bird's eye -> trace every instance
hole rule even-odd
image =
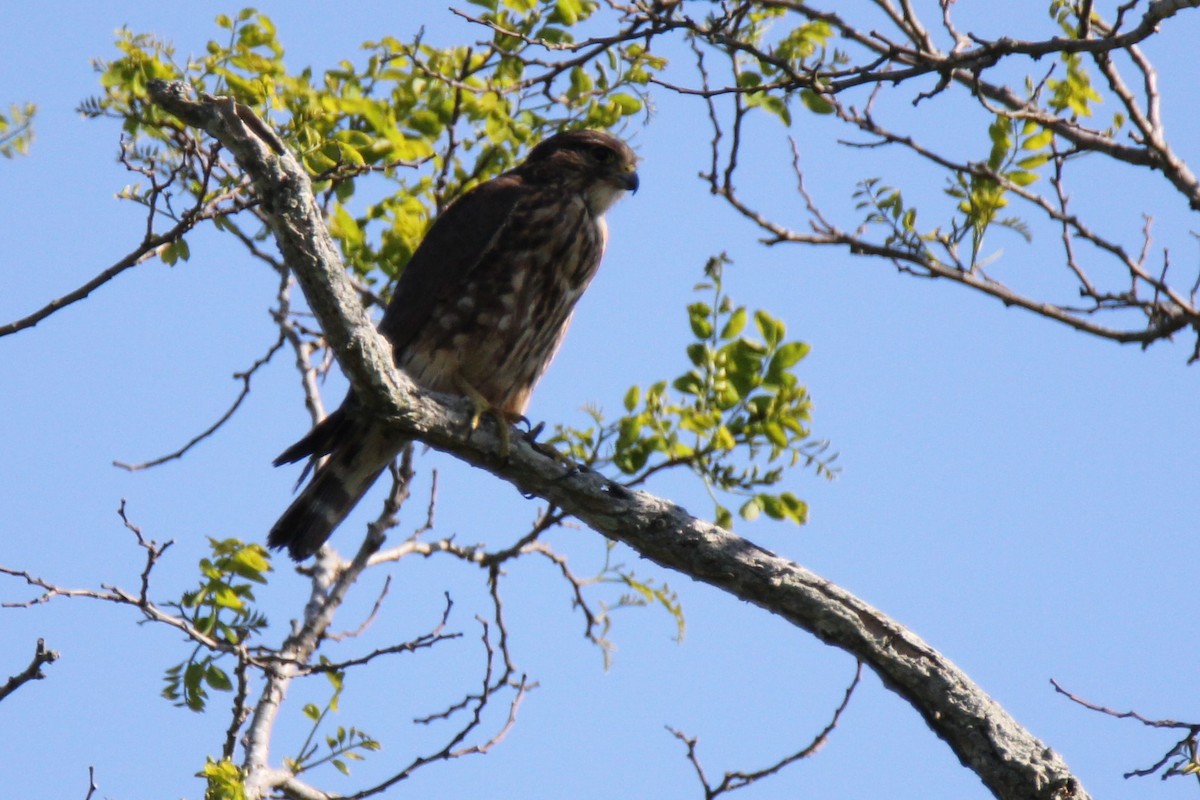
[[[613,150],[605,146],[599,145],[591,148],[591,156],[598,164],[609,164],[615,159],[616,155]]]

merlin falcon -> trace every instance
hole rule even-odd
[[[378,329],[392,346],[395,363],[418,385],[434,391],[471,397],[479,409],[513,421],[525,414],[533,389],[563,342],[575,305],[598,269],[608,237],[604,214],[626,191],[637,191],[636,155],[624,142],[602,131],[570,130],[541,141],[517,167],[470,190],[439,215],[401,275]],[[363,410],[352,388],[340,407],[274,460],[276,465],[324,458],[303,490],[270,531],[267,543],[273,548],[286,548],[297,561],[315,554],[409,440]]]

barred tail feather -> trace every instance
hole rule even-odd
[[[321,421],[304,437],[290,446],[273,461],[274,466],[280,466],[286,463],[295,463],[311,456],[318,457],[332,452],[342,440],[355,436],[353,419],[347,414],[344,408],[339,408]]]
[[[335,444],[326,462],[317,468],[311,480],[275,524],[268,535],[268,546],[277,549],[286,548],[293,559],[299,561],[315,554],[366,493],[405,443],[370,425],[343,424],[338,426],[346,436],[344,440]],[[310,436],[288,450],[285,456],[303,446]],[[282,457],[278,463],[288,460]]]

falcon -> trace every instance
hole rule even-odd
[[[604,213],[627,191],[637,192],[636,156],[624,142],[602,131],[571,129],[540,142],[517,167],[468,191],[439,215],[403,271],[378,329],[392,346],[395,364],[419,385],[433,391],[470,397],[477,409],[473,422],[485,411],[508,421],[523,417],[534,388],[562,343],[576,304],[599,267],[608,236]],[[410,439],[368,414],[351,389],[341,406],[275,459],[276,466],[312,458],[318,465],[310,481],[271,529],[267,543],[298,561],[314,555]]]

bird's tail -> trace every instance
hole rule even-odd
[[[375,426],[358,424],[346,419],[334,420],[332,414],[329,419],[345,436],[329,442],[333,446],[326,461],[317,468],[311,480],[275,524],[268,535],[268,545],[274,549],[286,548],[293,559],[300,561],[316,553],[365,494],[403,446],[404,441]],[[314,438],[325,439],[319,425],[310,435],[284,453],[275,463],[300,460],[306,455],[320,456],[324,448],[308,449],[304,444]]]

